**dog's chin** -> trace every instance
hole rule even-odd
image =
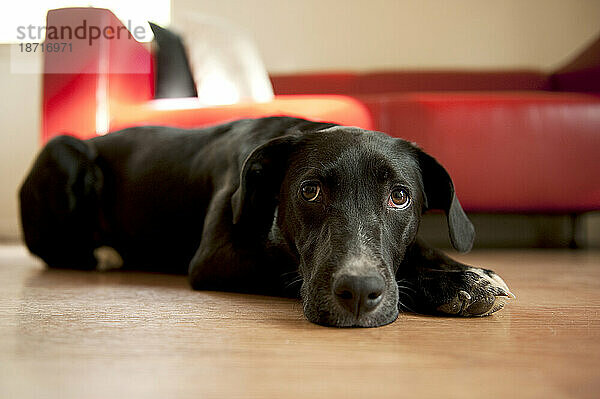
[[[367,328],[384,326],[393,322],[397,319],[399,312],[396,310],[388,315],[378,314],[368,314],[357,318],[352,315],[346,314],[340,314],[325,312],[320,312],[315,315],[304,313],[308,320],[316,324],[324,326],[344,328],[357,327]]]
[[[372,311],[362,314],[358,317],[339,306],[333,298],[326,300],[312,300],[308,298],[303,298],[303,302],[304,316],[311,322],[322,326],[339,327],[377,327],[389,324],[393,322],[397,319],[399,313],[397,301],[393,299],[395,293],[388,293],[387,298],[382,302],[378,308]]]

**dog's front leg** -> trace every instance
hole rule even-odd
[[[281,284],[281,271],[286,260],[277,258],[277,251],[266,249],[264,241],[251,232],[236,231],[232,222],[231,195],[231,189],[224,188],[215,195],[210,204],[204,223],[201,242],[189,266],[189,280],[193,289],[200,290],[217,290],[278,295],[282,295]]]
[[[497,274],[490,270],[472,267],[455,261],[438,250],[429,247],[418,239],[408,250],[404,260],[397,273],[397,277],[400,294],[399,307],[420,313],[435,314],[447,314],[461,316],[487,316],[503,308],[508,298],[514,298],[507,285]]]

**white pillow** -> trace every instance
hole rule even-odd
[[[272,100],[274,96],[272,86],[265,67],[253,42],[247,34],[227,21],[219,18],[195,14],[191,14],[177,22],[177,33],[182,37],[184,46],[187,50],[189,63],[196,86],[200,105],[223,105],[244,102],[267,102]]]

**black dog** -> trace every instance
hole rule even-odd
[[[401,308],[419,312],[475,316],[488,315],[502,308],[507,297],[512,296],[503,280],[491,271],[460,264],[416,239],[422,213],[432,208],[446,211],[451,241],[456,249],[467,252],[472,246],[475,231],[456,198],[451,178],[440,164],[411,143],[378,132],[284,117],[243,120],[194,131],[163,127],[136,127],[83,141],[65,135],[52,139],[41,152],[20,191],[22,222],[27,247],[51,267],[93,269],[98,265],[96,249],[105,245],[117,251],[126,266],[166,272],[188,272],[192,288],[266,293],[280,295],[301,294],[305,316],[314,323],[337,326],[381,326],[395,320]]]

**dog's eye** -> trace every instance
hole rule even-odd
[[[388,201],[388,206],[397,209],[404,209],[408,207],[410,203],[410,198],[406,190],[402,189],[395,189],[391,194]]]
[[[304,200],[308,201],[309,202],[314,202],[319,198],[321,190],[320,184],[316,182],[310,182],[303,184],[301,188],[301,194]]]

